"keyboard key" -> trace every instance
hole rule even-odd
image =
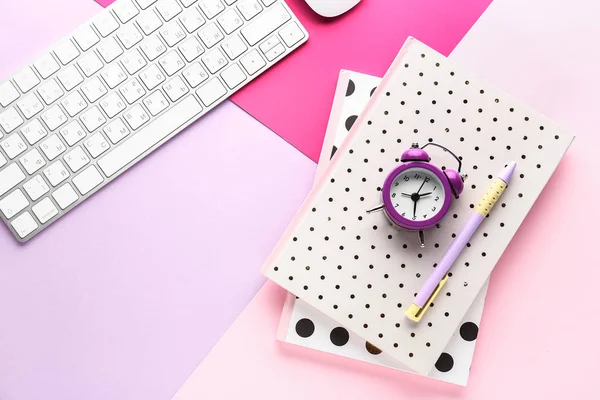
[[[68,92],[74,88],[82,82],[83,82],[83,78],[77,69],[74,65],[69,65],[61,70],[57,75],[57,77],[60,82],[65,88]]]
[[[66,116],[58,105],[54,105],[42,114],[42,119],[46,124],[46,125],[51,132],[56,129],[66,123],[68,118]]]
[[[18,217],[11,222],[11,224],[19,237],[23,239],[36,230],[39,226],[37,223],[28,211],[26,211]]]
[[[281,55],[285,53],[285,47],[280,43],[266,53],[265,54],[265,58],[266,56],[267,60],[272,61]]]
[[[305,37],[304,33],[298,26],[294,21],[279,31],[279,34],[283,40],[287,47],[291,47],[300,41]]]
[[[102,41],[96,48],[99,53],[103,59],[106,63],[110,63],[118,57],[123,54],[123,50],[114,38],[109,38]]]
[[[212,47],[219,42],[224,39],[224,35],[214,23],[210,23],[203,28],[199,31],[198,35],[204,44],[208,48]]]
[[[0,168],[4,166],[8,162],[4,156],[0,153]]]
[[[211,19],[216,16],[223,11],[225,7],[220,0],[199,0],[199,7],[209,19]]]
[[[48,133],[39,120],[35,119],[21,129],[21,133],[23,134],[30,145],[33,145],[46,136]]]
[[[121,58],[121,62],[129,74],[132,75],[136,73],[142,69],[147,63],[141,55],[138,50],[133,50]]]
[[[32,201],[36,201],[49,191],[49,187],[41,176],[38,174],[24,184],[23,187],[25,191],[31,199]]]
[[[150,61],[154,61],[158,57],[166,52],[167,48],[159,38],[157,35],[150,37],[143,41],[140,47],[142,51]]]
[[[208,74],[198,62],[193,64],[183,72],[183,76],[189,85],[193,88],[197,87],[201,83],[208,79]]]
[[[178,101],[182,97],[189,92],[188,88],[180,77],[176,77],[162,87],[172,102]]]
[[[161,83],[165,81],[165,77],[158,67],[158,66],[153,64],[145,70],[140,73],[140,78],[148,90],[151,90],[155,88]]]
[[[10,219],[28,206],[29,202],[21,190],[19,188],[13,192],[0,201],[0,209],[6,218]]]
[[[75,41],[83,51],[87,51],[99,42],[99,38],[91,27],[87,25],[78,29],[75,34],[73,38]]]
[[[264,55],[266,53],[280,43],[280,41],[277,35],[273,35],[259,45],[259,48]]]
[[[142,97],[143,97],[146,92],[142,86],[135,77],[126,83],[119,89],[121,94],[123,95],[126,101],[130,104],[132,104]]]
[[[44,224],[58,214],[58,210],[49,198],[47,197],[32,207],[32,211],[33,211],[35,215],[42,224]]]
[[[94,165],[91,165],[86,169],[78,175],[74,177],[72,181],[82,195],[86,195],[88,193],[93,189],[103,182],[103,178]]]
[[[84,110],[87,106],[87,104],[79,92],[76,91],[71,94],[61,101],[61,103],[69,115],[69,116],[74,117],[80,112]]]
[[[136,21],[145,35],[149,35],[155,31],[163,25],[162,21],[158,15],[153,11],[143,13],[138,17]]]
[[[6,193],[11,189],[21,182],[25,180],[26,176],[21,170],[16,163],[7,165],[7,167],[0,171],[0,196],[2,196]]]
[[[110,148],[109,144],[101,133],[96,133],[84,142],[85,147],[93,158],[97,158],[98,156],[102,154]]]
[[[34,61],[34,66],[42,78],[42,79],[46,79],[54,73],[60,69],[59,65],[51,54],[47,54],[38,59],[35,63]]]
[[[266,63],[257,50],[253,49],[246,55],[240,59],[241,64],[249,75],[253,75],[266,65]]]
[[[194,32],[202,26],[205,22],[205,20],[198,9],[194,7],[189,9],[180,16],[180,20],[185,29],[190,33]]]
[[[40,147],[43,152],[50,161],[54,160],[57,156],[63,153],[67,149],[62,142],[55,133],[43,141]]]
[[[189,7],[197,1],[198,0],[180,0],[181,2],[186,8]]]
[[[74,145],[85,137],[87,133],[83,129],[80,124],[77,120],[73,120],[63,128],[59,131],[61,135],[65,141],[70,147]]]
[[[95,20],[93,24],[101,35],[102,37],[106,37],[115,31],[119,28],[119,24],[110,12],[105,11],[100,14]]]
[[[227,5],[231,5],[235,3],[238,0],[224,0]]]
[[[180,57],[176,51],[171,51],[164,57],[159,61],[159,63],[169,77],[173,75],[184,67],[185,63]]]
[[[217,21],[220,26],[227,35],[231,33],[243,25],[243,21],[241,17],[237,13],[234,9],[230,9],[218,16]]]
[[[118,38],[122,44],[126,49],[130,49],[139,42],[143,39],[143,35],[139,31],[137,27],[133,24],[129,24],[121,28],[116,34]]]
[[[38,88],[38,93],[47,105],[50,105],[61,97],[64,93],[63,91],[53,78]]]
[[[257,15],[262,11],[262,7],[258,2],[258,0],[245,0],[247,1],[242,1],[237,4],[238,9],[246,20],[250,20]]]
[[[109,118],[112,118],[125,109],[126,107],[125,103],[116,92],[113,92],[100,101],[100,105],[105,113]]]
[[[81,115],[81,120],[86,128],[90,133],[94,131],[101,126],[106,122],[105,118],[97,107],[93,106]]]
[[[138,15],[139,11],[135,5],[133,4],[131,0],[120,0],[115,2],[113,6],[113,10],[119,19],[121,23],[125,24],[137,15]]]
[[[18,133],[14,133],[0,143],[0,145],[4,150],[9,159],[13,159],[27,150],[27,146]]]
[[[213,78],[204,85],[197,90],[196,92],[203,104],[207,107],[209,106],[225,95],[227,92],[226,88],[223,85],[217,78]]]
[[[35,94],[31,94],[24,97],[17,102],[17,106],[26,118],[29,119],[36,115],[43,110],[43,106]]]
[[[291,19],[291,16],[282,4],[278,2],[278,4],[269,9],[248,25],[241,29],[241,33],[251,46],[252,46],[261,41],[261,40]]]
[[[129,134],[129,131],[123,122],[121,118],[118,118],[109,124],[104,128],[104,132],[108,137],[113,144],[115,144],[119,142]]]
[[[158,0],[136,0],[137,5],[143,10],[147,9],[150,6],[156,2]]]
[[[157,4],[156,8],[159,13],[165,21],[169,21],[182,12],[182,8],[178,4],[176,0],[160,0]]]
[[[15,82],[19,87],[24,94],[39,84],[40,80],[30,67],[26,67],[13,77]]]
[[[149,116],[145,111],[140,104],[137,104],[124,113],[123,116],[125,120],[129,125],[132,130],[136,130],[137,129],[149,120]]]
[[[56,186],[68,178],[69,174],[66,168],[63,163],[59,160],[42,171],[52,186]]]
[[[235,64],[223,71],[221,75],[224,81],[230,89],[233,89],[239,85],[246,80],[246,76],[240,67],[236,64]]]
[[[169,47],[172,47],[183,40],[187,36],[183,30],[175,20],[174,22],[164,26],[160,30],[161,37],[162,37]]]
[[[106,67],[102,70],[101,75],[105,82],[109,88],[113,89],[120,84],[126,80],[127,76],[123,70],[117,62]]]
[[[142,130],[125,141],[115,148],[109,153],[98,161],[98,165],[102,170],[106,176],[110,177],[155,145],[168,136],[174,131],[198,115],[203,109],[193,95],[188,97],[175,105]]]
[[[240,37],[235,33],[233,36],[224,42],[221,46],[227,55],[231,60],[234,60],[242,54],[247,50],[247,46]]]
[[[0,85],[0,104],[2,107],[6,107],[14,101],[19,98],[19,93],[14,86],[11,81],[7,81]]]
[[[4,110],[0,115],[0,127],[2,127],[6,133],[10,133],[23,123],[24,121],[14,107]]]
[[[74,173],[80,170],[83,166],[87,165],[90,161],[89,157],[87,155],[81,147],[78,146],[64,156],[65,161],[69,167]]]
[[[169,107],[169,103],[164,96],[160,91],[156,91],[143,100],[144,104],[151,114],[153,116],[155,116]]]
[[[52,196],[59,206],[60,208],[64,210],[78,200],[78,196],[77,194],[69,183],[67,183],[52,193]]]
[[[227,65],[228,63],[227,59],[219,49],[216,49],[202,57],[202,61],[209,71],[212,75]]]
[[[78,65],[87,77],[91,77],[93,75],[103,67],[103,63],[99,58],[94,52],[90,52],[78,59],[77,63]]]
[[[87,81],[81,86],[81,90],[86,97],[89,102],[92,103],[104,96],[108,91],[97,76],[95,76]]]
[[[265,7],[267,7],[271,5],[277,1],[278,0],[261,0]]]
[[[180,51],[186,60],[187,62],[191,62],[201,55],[204,51],[204,50],[198,39],[195,37],[190,37],[185,41],[178,47]]]
[[[32,149],[27,153],[23,156],[19,160],[21,164],[25,169],[27,173],[31,175],[37,171],[41,168],[46,165],[46,162],[38,150],[39,149]]]
[[[72,61],[80,55],[79,51],[70,39],[66,39],[61,42],[54,48],[54,52],[57,57],[62,64],[66,65]]]

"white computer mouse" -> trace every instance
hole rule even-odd
[[[352,8],[361,1],[359,0],[305,0],[310,7],[318,14],[325,17],[335,17],[340,15],[346,12]]]

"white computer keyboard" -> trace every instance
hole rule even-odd
[[[114,4],[60,42],[50,51],[0,85],[0,216],[19,241],[27,241],[163,143],[190,124],[307,40],[309,35],[282,0],[117,0]]]

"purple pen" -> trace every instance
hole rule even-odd
[[[447,273],[456,259],[479,226],[492,209],[506,188],[516,167],[516,163],[513,162],[508,164],[494,180],[487,190],[485,194],[478,203],[473,214],[452,243],[432,274],[429,277],[421,289],[417,294],[412,304],[405,314],[408,318],[416,322],[420,321],[423,315],[448,279]]]

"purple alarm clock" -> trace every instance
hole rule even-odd
[[[428,143],[422,147],[413,142],[412,147],[403,152],[401,159],[402,164],[394,168],[386,178],[382,190],[382,204],[367,211],[369,213],[382,210],[394,226],[399,229],[418,232],[421,247],[424,247],[424,231],[433,227],[447,214],[453,197],[458,198],[463,190],[466,176],[460,173],[462,161],[448,149],[436,143]],[[458,170],[442,169],[430,163],[430,158],[424,148],[431,145],[438,147],[451,154],[458,161]]]

